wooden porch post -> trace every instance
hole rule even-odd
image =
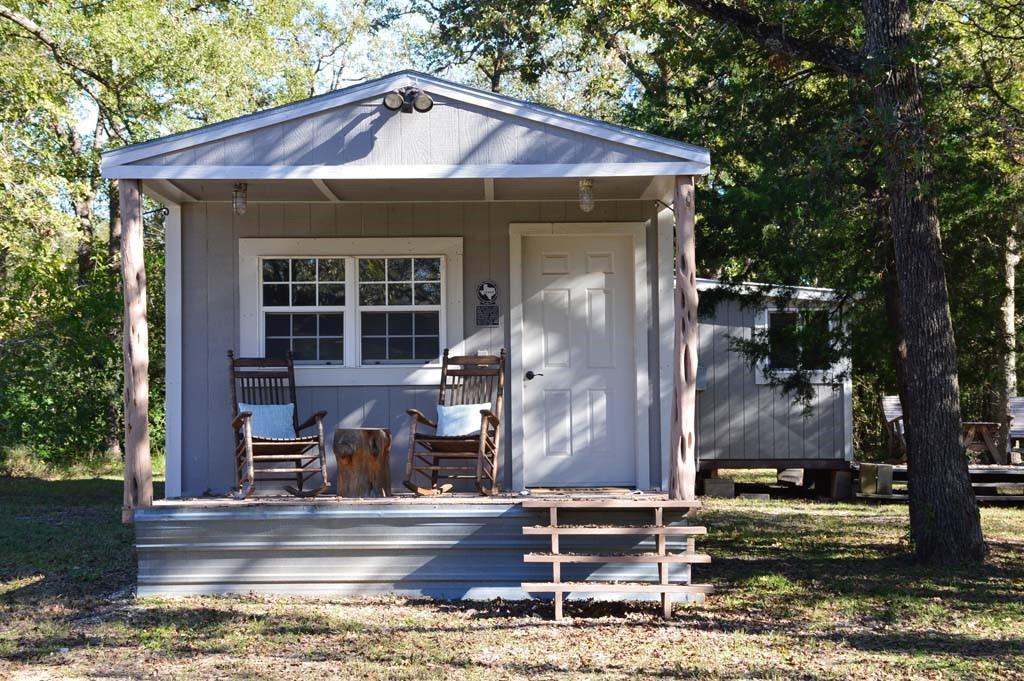
[[[139,180],[118,180],[122,226],[121,249],[121,262],[124,305],[123,348],[124,365],[125,435],[123,521],[132,522],[134,509],[153,505],[153,490],[148,421],[149,397],[148,370],[149,365],[146,281],[144,258],[142,204],[141,186]]]
[[[671,499],[691,500],[695,498],[696,468],[696,444],[695,423],[697,368],[697,323],[698,295],[696,282],[694,180],[692,176],[676,177],[674,196],[674,208],[676,227],[675,283],[675,325],[673,363],[674,373],[674,401],[670,443],[669,478],[669,495]]]

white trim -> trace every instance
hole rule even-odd
[[[845,459],[852,462],[854,457],[853,446],[854,434],[853,427],[852,364],[847,362],[847,375],[842,384],[843,398],[844,428],[844,451]]]
[[[444,340],[453,354],[464,354],[463,301],[463,239],[459,237],[442,237],[420,238],[395,237],[389,238],[239,238],[239,351],[242,356],[259,356],[261,351],[259,292],[259,258],[269,256],[342,256],[346,257],[414,255],[439,255],[443,257],[445,301],[441,311],[441,324],[445,332]],[[377,385],[437,385],[440,377],[439,365],[391,365],[355,366],[354,344],[346,342],[346,365],[296,366],[296,383],[305,386]],[[355,316],[347,313],[344,332],[347,338],[356,338],[357,330]],[[355,269],[349,266],[346,271],[346,296],[354,295]]]
[[[527,236],[553,236],[620,235],[632,237],[634,253],[634,301],[635,305],[634,356],[636,371],[635,447],[636,467],[636,485],[638,489],[647,489],[651,486],[649,422],[650,405],[647,321],[650,313],[650,285],[647,274],[646,222],[610,222],[606,223],[513,223],[509,224],[510,246],[510,272],[511,376],[509,393],[511,405],[512,487],[517,490],[525,488],[526,470],[523,454],[523,423],[524,399],[522,378],[524,370],[522,360],[524,344],[522,298],[523,239]]]
[[[835,289],[803,286],[792,286],[753,282],[741,282],[733,286],[739,293],[749,295],[761,293],[773,298],[782,297],[788,297],[795,300],[808,301],[834,301],[837,297]],[[724,286],[719,280],[706,278],[697,278],[697,285],[698,291],[706,291],[715,290]]]
[[[708,163],[688,161],[663,162],[513,164],[403,164],[293,165],[118,165],[104,169],[103,176],[110,179],[170,179],[213,180],[320,179],[352,180],[357,179],[410,179],[523,178],[605,177],[640,176],[706,175],[710,167]]]
[[[181,497],[183,476],[182,463],[182,426],[183,422],[182,405],[183,330],[182,317],[182,267],[181,206],[175,203],[166,202],[167,215],[165,219],[165,468],[165,498]]]
[[[809,305],[780,307],[772,305],[767,305],[756,310],[754,320],[754,334],[763,334],[768,331],[770,314],[778,312],[787,313],[797,313],[810,310],[827,310],[823,307],[818,305]],[[809,382],[815,384],[833,384],[837,382],[831,379],[844,368],[840,366],[835,366],[825,370],[807,372]],[[755,385],[767,385],[771,382],[768,376],[769,369],[766,358],[758,361],[755,370]],[[829,323],[830,329],[835,330],[839,328],[840,322],[833,317],[829,317]],[[780,369],[773,372],[778,376],[785,376],[793,374],[795,370]]]
[[[341,198],[335,194],[325,182],[323,179],[313,177],[312,182],[328,201],[336,203],[341,202]]]
[[[674,237],[675,215],[671,209],[665,208],[659,212],[657,220],[658,316],[656,323],[658,328],[660,417],[659,421],[661,441],[660,467],[661,478],[660,485],[662,490],[667,490],[669,483],[669,460],[672,414],[674,404],[673,359],[675,314],[674,275]]]
[[[520,100],[476,89],[413,71],[402,71],[317,97],[262,112],[256,113],[148,142],[110,151],[102,155],[101,166],[104,177],[116,166],[187,148],[307,116],[323,111],[371,99],[401,86],[416,84],[435,97],[439,96],[539,123],[628,146],[698,162],[705,165],[710,164],[710,154],[705,148],[550,109]]]

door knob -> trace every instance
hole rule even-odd
[[[535,379],[533,378],[545,375],[541,373],[536,373],[532,371],[527,371],[524,376],[525,380],[529,381]]]

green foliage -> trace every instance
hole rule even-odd
[[[877,397],[896,391],[895,338],[886,311],[882,273],[889,259],[885,200],[879,164],[881,120],[864,80],[840,75],[820,66],[766,51],[739,33],[669,0],[627,4],[611,0],[545,2],[533,18],[548,21],[548,28],[532,26],[531,33],[559,32],[561,46],[576,46],[577,80],[591,79],[619,103],[597,112],[614,121],[712,149],[712,173],[699,185],[697,252],[699,272],[731,283],[750,281],[831,287],[840,292],[832,313],[850,332],[829,342],[831,352],[851,359],[855,378],[855,438],[859,451],[871,457],[882,455]],[[1019,345],[1021,338],[1006,339],[1001,327],[1000,302],[1006,288],[1002,265],[1009,232],[1024,223],[1024,35],[1017,4],[1004,0],[961,0],[916,5],[913,52],[902,56],[914,61],[921,74],[934,172],[932,179],[943,235],[965,418],[998,417],[992,398],[1009,345]],[[863,41],[863,14],[860,4],[755,0],[729,4],[785,28],[788,34],[857,51]],[[508,28],[443,2],[431,5],[436,48],[460,60],[478,60],[472,46],[504,39]],[[804,371],[773,377],[775,384],[807,405],[812,387]],[[752,363],[768,355],[766,338],[734,339]],[[602,60],[620,63],[625,74],[613,80],[582,66]],[[525,41],[510,48],[523,60],[550,48],[548,44]],[[532,2],[471,3],[506,7],[510,16],[531,10]],[[737,286],[726,291],[742,298]],[[563,50],[562,63],[573,61]]]
[[[368,1],[332,9],[314,0],[281,0],[276,2],[116,0],[81,4],[70,0],[21,2],[12,7],[0,1],[0,139],[0,454],[26,451],[51,468],[66,468],[98,459],[118,448],[122,420],[121,303],[117,242],[109,228],[118,220],[116,190],[99,176],[99,157],[105,150],[298,99],[339,83],[352,46],[370,26]],[[150,334],[150,410],[152,447],[159,457],[164,435],[163,224],[155,205],[147,204],[146,241]]]

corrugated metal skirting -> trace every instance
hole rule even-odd
[[[135,522],[139,595],[241,594],[252,593],[335,595],[388,593],[448,599],[530,598],[520,587],[522,581],[550,581],[550,565],[523,563],[523,553],[550,550],[548,538],[522,535],[523,526],[542,524],[547,521],[516,503],[458,504],[405,504],[371,504],[210,507],[160,506],[136,511]],[[563,565],[564,581],[590,578],[605,581],[658,581],[654,565]],[[605,537],[596,545],[593,539],[564,537],[562,552],[613,552],[619,550],[654,550],[653,540]],[[689,565],[674,565],[669,577],[675,582],[689,581]],[[575,594],[579,597],[617,598],[624,594]],[[670,541],[670,548],[685,549],[685,540]],[[681,513],[674,523],[686,523]],[[637,524],[650,520],[637,516]]]

